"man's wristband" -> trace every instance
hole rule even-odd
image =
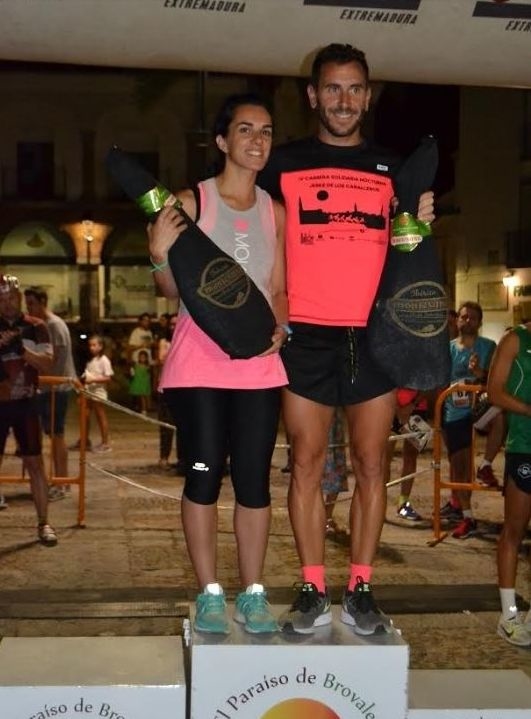
[[[166,258],[163,262],[159,263],[156,263],[150,255],[150,260],[152,267],[149,272],[153,272],[162,271],[168,266],[168,259]]]
[[[289,324],[287,323],[280,323],[276,326],[283,330],[286,334],[287,335],[286,342],[289,342],[293,334],[293,330]]]

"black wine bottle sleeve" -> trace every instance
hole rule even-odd
[[[444,284],[443,273],[435,242],[428,225],[422,225],[423,234],[418,243],[413,242],[409,251],[394,245],[391,239],[380,283],[368,323],[368,337],[370,352],[377,363],[398,387],[426,390],[447,386],[450,380],[451,363],[449,350],[448,317],[448,300]],[[438,163],[437,140],[428,136],[403,163],[394,179],[395,193],[399,199],[398,214],[395,223],[400,221],[400,212],[416,216],[420,195],[432,186]]]
[[[114,145],[107,155],[105,162],[107,170],[117,184],[152,220],[165,205],[172,203],[185,220],[187,227],[173,244],[168,254],[168,261],[181,297],[195,323],[233,359],[246,359],[260,354],[269,348],[276,323],[272,310],[265,296],[237,262],[217,246],[182,209],[181,203],[156,181],[133,157]]]

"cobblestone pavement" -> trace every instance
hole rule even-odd
[[[87,453],[86,527],[76,527],[77,487],[64,499],[50,505],[50,521],[58,530],[59,544],[54,548],[43,547],[35,541],[35,516],[27,484],[6,484],[2,487],[10,506],[0,514],[0,635],[25,635],[143,633],[170,633],[176,630],[176,621],[159,617],[87,619],[22,618],[19,611],[22,598],[48,597],[52,592],[88,593],[100,590],[132,590],[138,601],[157,589],[174,589],[190,600],[196,591],[180,525],[179,507],[182,479],[158,468],[158,427],[110,409],[112,452],[102,455]],[[531,650],[511,647],[496,636],[497,608],[495,545],[502,514],[502,497],[496,492],[477,492],[472,500],[482,534],[466,540],[447,539],[433,547],[427,544],[433,537],[431,522],[406,523],[396,517],[397,486],[389,489],[389,504],[374,576],[376,596],[391,597],[395,624],[401,629],[411,651],[411,668],[521,668],[531,677]],[[285,448],[276,449],[272,468],[273,519],[264,579],[273,599],[288,603],[291,584],[299,578],[298,563],[286,509],[287,476],[280,471],[286,460]],[[230,485],[223,489],[220,505],[219,578],[230,594],[238,590]],[[348,536],[342,532],[327,541],[327,579],[338,599],[348,568]],[[434,505],[430,450],[422,454],[418,469],[425,470],[416,480],[413,495],[416,510],[429,519]],[[419,613],[408,613],[408,606],[433,588],[432,607]],[[522,598],[530,600],[528,569],[521,560],[517,589]],[[20,472],[20,460],[10,454],[14,447],[9,446],[1,473]],[[335,512],[338,524],[346,526],[349,501],[339,501]],[[71,413],[67,442],[77,440],[75,408]],[[391,476],[398,477],[399,459],[395,455]],[[494,466],[500,477],[503,458],[499,455]],[[71,451],[72,472],[80,455]],[[478,603],[478,593],[490,601]]]

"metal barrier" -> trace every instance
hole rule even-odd
[[[45,469],[45,475],[49,486],[57,486],[78,485],[78,493],[77,523],[79,527],[85,527],[85,489],[86,467],[87,425],[87,402],[85,394],[81,391],[78,395],[79,399],[79,436],[80,440],[78,473],[74,476],[60,477],[54,475],[53,459],[54,425],[56,390],[57,385],[71,384],[73,389],[78,389],[82,387],[81,383],[76,379],[68,377],[39,376],[39,386],[51,386],[51,421],[50,452],[48,465]],[[22,461],[22,470],[20,475],[0,476],[0,483],[26,483],[24,464]]]
[[[474,461],[475,453],[475,431],[472,432],[470,472],[469,482],[462,482],[442,481],[441,476],[442,432],[442,416],[443,404],[448,396],[456,391],[468,394],[473,394],[472,405],[473,407],[479,394],[486,391],[486,387],[482,385],[462,384],[454,384],[441,392],[436,401],[434,411],[433,438],[433,459],[434,481],[433,516],[433,527],[434,539],[427,544],[434,546],[440,542],[447,536],[448,532],[442,532],[440,512],[441,502],[441,489],[468,491],[493,491],[493,489],[475,482],[475,465]]]

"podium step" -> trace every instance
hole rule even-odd
[[[408,719],[531,719],[531,679],[521,670],[411,670],[409,674],[409,706]]]
[[[71,718],[78,717],[112,719],[144,719],[149,716],[159,719],[186,719],[186,689],[182,641],[176,637],[153,637],[72,637],[4,638],[0,643],[0,703],[2,719],[38,719],[56,716]]]
[[[339,607],[333,607],[333,624],[316,629],[313,635],[282,634],[250,635],[239,625],[233,622],[229,636],[192,633],[191,646],[191,719],[281,719],[285,717],[307,717],[312,719],[354,716],[363,719],[404,719],[407,709],[408,647],[396,630],[391,633],[362,638],[339,620]],[[273,606],[274,614],[278,616],[284,607]]]

